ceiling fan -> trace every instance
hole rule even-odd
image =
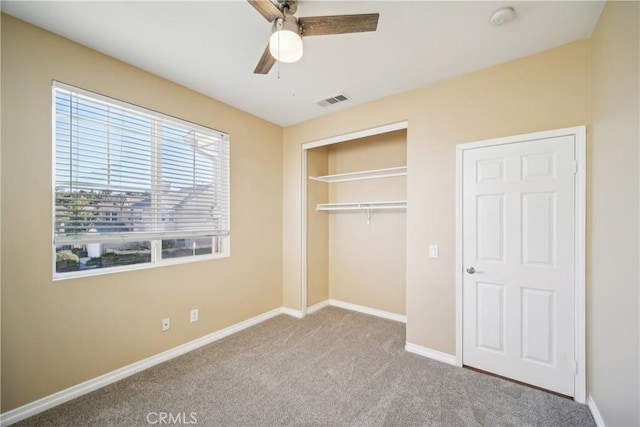
[[[272,33],[267,46],[254,71],[255,74],[268,74],[276,61],[285,62],[295,62],[302,57],[302,37],[376,31],[379,13],[367,14],[306,17],[295,18],[294,14],[297,10],[297,0],[279,0],[275,3],[270,0],[247,0],[266,20],[273,23]]]

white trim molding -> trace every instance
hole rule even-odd
[[[333,144],[372,136],[409,128],[408,127],[408,121],[401,121],[397,122],[357,131],[352,132],[336,136],[325,138],[315,141],[304,143],[302,146],[304,150],[310,149]]]
[[[288,315],[300,319],[304,317],[303,312],[286,307],[280,307],[270,311],[230,326],[142,360],[123,367],[29,403],[4,413],[0,414],[0,427],[8,426],[76,398],[123,379],[144,370],[251,327],[282,314]],[[406,323],[406,316],[335,300],[325,300],[309,308],[306,313],[312,313],[320,310],[330,305],[349,310]]]
[[[381,310],[359,305],[333,299],[329,299],[329,305],[332,306],[345,309],[352,311],[358,312],[399,322],[406,323],[406,316],[401,314],[393,313]]]
[[[100,376],[68,388],[4,413],[0,415],[0,426],[7,426],[32,416],[120,380],[139,372],[231,335],[284,313],[284,307],[280,307],[194,340],[142,360],[115,370]]]
[[[330,300],[328,299],[307,308],[307,314],[311,314],[316,312],[330,305]]]
[[[462,366],[457,363],[456,356],[446,353],[435,350],[415,344],[407,342],[405,346],[405,351],[412,353],[454,366]]]
[[[577,169],[575,177],[575,238],[574,253],[575,257],[574,280],[575,285],[574,302],[575,311],[574,326],[574,354],[577,370],[574,381],[574,400],[580,403],[586,403],[586,277],[586,133],[586,126],[573,127],[486,140],[461,144],[456,145],[456,258],[455,263],[456,273],[456,365],[463,366],[463,261],[462,255],[463,241],[462,208],[462,179],[463,169],[462,158],[464,150],[564,136],[570,135],[574,137],[574,155],[577,165]]]
[[[587,399],[586,368],[587,364],[586,359],[586,190],[586,126],[573,127],[565,130],[572,131],[575,138],[574,154],[577,165],[577,171],[575,177],[575,234],[574,251],[575,257],[574,278],[575,284],[574,317],[575,321],[574,342],[574,355],[577,366],[574,384],[574,400],[585,405]]]
[[[308,282],[307,243],[307,231],[308,227],[307,220],[307,190],[308,158],[307,150],[302,148],[300,152],[301,158],[301,175],[300,180],[301,186],[300,191],[301,201],[300,210],[301,230],[300,248],[299,248],[301,256],[300,263],[300,304],[303,317],[307,315]]]
[[[286,315],[294,317],[300,319],[304,317],[304,313],[302,311],[293,309],[286,307],[282,307],[282,313]]]
[[[591,395],[587,399],[587,404],[593,417],[595,422],[598,427],[605,427],[605,424],[599,411],[594,400],[593,399]]]

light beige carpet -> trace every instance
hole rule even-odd
[[[246,426],[595,426],[587,407],[569,400],[500,379],[448,365],[405,352],[405,324],[329,307],[301,320],[283,315],[135,375],[21,422],[21,426],[134,426],[157,425]]]

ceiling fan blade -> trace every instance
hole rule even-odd
[[[268,43],[254,71],[255,74],[268,74],[270,70],[276,62],[275,58],[272,56],[269,50],[269,46]]]
[[[262,16],[270,22],[272,22],[277,18],[282,18],[283,14],[281,10],[269,0],[247,0]]]
[[[303,17],[298,19],[298,23],[302,29],[302,36],[314,36],[376,31],[379,15],[377,12],[372,14],[345,15],[331,16]]]

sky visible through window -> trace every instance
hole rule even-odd
[[[86,94],[54,85],[55,193],[54,243],[56,256],[56,273],[82,272],[91,270],[140,264],[156,264],[162,260],[208,255],[223,256],[228,253],[229,217],[229,141],[227,135],[201,126],[95,94]]]
[[[70,99],[68,94],[56,93],[56,164],[56,186],[68,191],[91,190],[106,190],[140,192],[150,191],[153,181],[152,175],[154,156],[158,154],[158,184],[176,190],[202,185],[210,185],[214,178],[213,161],[217,153],[214,139],[173,123],[162,122],[139,113],[81,98]],[[153,138],[158,140],[158,153],[154,153]],[[76,184],[73,189],[69,182],[70,178]]]

